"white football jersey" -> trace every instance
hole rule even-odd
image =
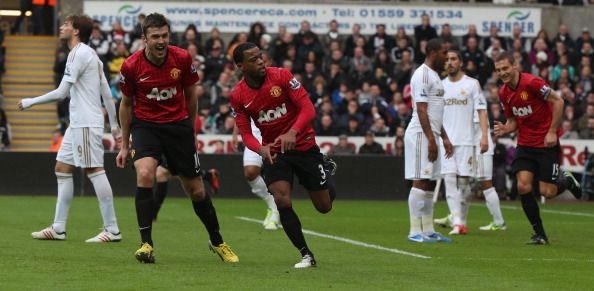
[[[70,90],[70,127],[76,128],[85,127],[104,127],[104,117],[102,109],[102,103],[100,86],[101,82],[101,78],[105,78],[103,71],[103,65],[94,50],[85,44],[79,43],[69,52],[63,79],[63,80],[73,84]]]
[[[446,78],[442,81],[445,91],[444,102],[445,104],[443,116],[443,126],[453,146],[471,146],[475,145],[473,129],[473,120],[478,109],[486,109],[485,99],[483,95],[479,84],[476,79],[464,75],[460,80],[453,82]]]
[[[428,105],[428,115],[432,131],[439,136],[441,132],[444,104],[444,88],[441,79],[437,73],[425,64],[424,64],[415,70],[410,82],[413,107],[413,112],[411,121],[407,128],[407,131],[414,132],[423,132],[417,113],[416,102],[426,102]]]

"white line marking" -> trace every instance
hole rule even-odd
[[[594,217],[594,214],[590,213],[576,212],[565,211],[561,211],[545,209],[544,209],[539,210],[544,213],[559,214],[564,215],[577,216],[590,217]],[[499,206],[503,209],[520,210],[522,210],[521,207],[504,205]],[[486,207],[486,205],[477,203],[472,203],[472,205],[481,206]]]
[[[430,259],[431,257],[423,255],[410,252],[404,251],[398,249],[394,249],[381,246],[358,241],[342,237],[325,234],[309,230],[303,229],[303,233],[324,238],[332,239],[354,245],[385,251],[398,254],[406,255],[418,258],[426,259]],[[258,223],[262,224],[262,221],[257,219],[246,217],[240,216],[236,216],[236,218],[241,220]]]

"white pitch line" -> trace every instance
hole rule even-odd
[[[331,235],[321,233],[309,230],[303,229],[303,233],[324,238],[326,238],[339,241],[358,246],[380,250],[398,254],[410,256],[418,258],[426,259],[430,259],[431,257],[423,255],[405,251],[397,249],[389,248],[377,245],[354,240],[342,237]],[[258,223],[262,224],[262,221],[257,219],[246,217],[240,216],[236,216],[236,218],[241,220]]]
[[[590,217],[594,217],[594,214],[590,213],[576,212],[565,211],[561,211],[545,209],[541,209],[540,211],[544,213],[558,214],[565,215],[575,216]],[[504,209],[521,210],[521,208],[520,207],[504,205],[499,206]],[[475,205],[481,205],[487,207],[483,204],[472,204]]]

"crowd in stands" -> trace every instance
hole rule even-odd
[[[230,91],[241,77],[232,62],[231,57],[234,47],[243,42],[254,42],[265,52],[270,65],[288,68],[303,85],[318,112],[314,127],[318,136],[384,136],[401,138],[412,114],[411,92],[409,82],[414,71],[424,60],[425,47],[429,39],[440,37],[452,48],[461,50],[467,75],[479,79],[488,102],[488,113],[492,125],[494,120],[505,121],[498,98],[498,85],[494,72],[494,58],[503,51],[512,51],[523,71],[542,77],[566,100],[562,126],[564,139],[594,139],[594,81],[592,71],[594,67],[594,44],[589,30],[585,27],[579,36],[572,37],[566,24],[561,24],[556,35],[541,29],[535,38],[524,37],[519,26],[514,27],[512,36],[506,37],[500,36],[497,27],[493,26],[488,36],[479,36],[476,27],[471,25],[467,33],[461,37],[453,36],[449,24],[443,24],[439,32],[431,25],[429,16],[423,15],[412,36],[401,27],[395,34],[388,34],[385,25],[377,24],[375,35],[361,35],[360,25],[354,25],[351,31],[339,31],[339,22],[330,21],[327,33],[319,34],[312,32],[309,21],[303,21],[298,33],[290,33],[282,26],[270,33],[260,22],[253,23],[249,31],[237,33],[226,43],[217,27],[202,35],[192,24],[182,33],[172,33],[171,43],[189,50],[202,81],[198,86],[200,134],[231,134],[234,127],[229,102]],[[105,74],[111,82],[114,101],[117,105],[122,97],[118,87],[119,70],[126,57],[143,48],[141,25],[145,15],[140,15],[138,23],[132,31],[125,31],[118,22],[113,22],[111,31],[102,31],[98,22],[94,26],[89,45],[94,48],[105,65]],[[57,49],[55,69],[57,84],[61,79],[69,49],[64,45]],[[66,126],[68,118],[68,105],[66,100],[59,108],[60,119]]]

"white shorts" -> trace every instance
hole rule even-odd
[[[245,147],[243,155],[243,165],[244,167],[249,166],[256,166],[262,168],[263,163],[262,158],[259,154],[253,151],[246,147]],[[260,131],[253,127],[252,125],[252,133],[256,138],[260,143],[262,139]]]
[[[454,151],[453,156],[448,159],[445,156],[445,149],[442,142],[440,145],[441,157],[441,174],[455,174],[459,176],[470,177],[474,177],[474,162],[475,146],[454,146]]]
[[[439,146],[438,149],[438,157],[435,162],[430,162],[428,159],[428,140],[423,132],[412,132],[406,131],[404,138],[405,146],[405,179],[410,180],[420,180],[427,179],[436,180],[440,178],[440,171]],[[438,142],[438,137],[436,134],[435,138]]]
[[[492,180],[493,166],[493,154],[480,154],[480,146],[475,146],[476,150],[475,154],[476,158],[475,169],[475,178],[480,181],[487,181]]]
[[[244,150],[243,157],[243,165],[244,167],[249,166],[256,166],[261,168],[263,163],[262,161],[262,157],[257,153],[251,150],[246,147]]]
[[[68,127],[63,138],[61,146],[57,154],[56,160],[60,162],[82,168],[88,168],[103,167],[104,161],[104,149],[102,140],[103,134],[103,128],[88,127],[78,128],[72,128]]]

